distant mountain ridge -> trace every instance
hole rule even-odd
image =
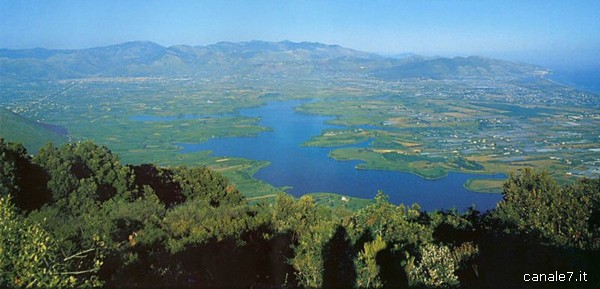
[[[374,73],[375,76],[388,80],[397,80],[405,78],[423,78],[436,79],[459,78],[491,78],[495,76],[533,76],[539,73],[542,69],[535,66],[476,56],[469,57],[439,58],[417,61],[411,61],[389,68],[379,70]]]
[[[333,45],[311,42],[294,42],[288,41],[276,42],[254,41],[236,43],[232,42],[221,42],[205,46],[176,45],[167,47],[148,41],[136,41],[101,47],[84,49],[54,50],[41,48],[18,50],[0,49],[0,75],[3,79],[17,81],[54,80],[91,77],[190,76],[207,76],[240,75],[303,77],[336,74],[354,74],[380,78],[384,80],[397,80],[405,78],[429,78],[434,79],[484,77],[506,77],[517,78],[534,75],[541,69],[534,66],[480,57],[437,58],[433,59],[410,55],[401,58],[387,57]]]

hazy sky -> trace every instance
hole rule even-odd
[[[600,1],[553,0],[518,0],[478,1],[460,0],[368,1],[262,1],[258,0],[240,1],[107,1],[43,1],[0,0],[0,48],[82,48],[107,45],[134,40],[148,40],[167,46],[177,44],[206,45],[221,41],[242,41],[255,40],[278,41],[284,40],[320,42],[339,45],[365,51],[389,54],[409,52],[427,55],[479,55],[526,60],[539,63],[548,62],[585,64],[589,62],[600,63]]]

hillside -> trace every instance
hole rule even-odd
[[[52,142],[56,144],[60,144],[66,142],[67,138],[66,136],[67,132],[65,128],[41,123],[30,120],[11,111],[0,107],[0,121],[1,127],[0,134],[0,138],[17,141],[24,144],[25,147],[32,152],[36,152],[42,146],[48,142]]]

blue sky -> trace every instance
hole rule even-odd
[[[387,1],[233,1],[64,1],[22,1],[0,0],[0,48],[82,48],[107,45],[134,40],[148,40],[167,46],[177,44],[206,45],[221,41],[242,41],[255,40],[278,41],[284,40],[322,42],[372,52],[391,54],[409,52],[426,55],[456,56],[481,55],[546,64],[550,63],[583,65],[600,62],[600,1],[554,1],[550,0],[528,1],[441,0]]]

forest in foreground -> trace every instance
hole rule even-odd
[[[359,210],[319,205],[308,195],[297,199],[281,192],[272,202],[249,203],[235,185],[217,173],[205,167],[163,167],[151,164],[133,165],[122,164],[109,148],[86,141],[56,146],[48,144],[32,157],[21,144],[0,140],[0,288],[391,288],[600,288],[600,179],[581,179],[566,185],[560,185],[545,172],[524,169],[511,174],[503,186],[503,199],[492,211],[480,212],[473,208],[464,211],[450,210],[425,212],[416,204],[408,206],[389,203],[384,193],[379,193],[373,203]]]

